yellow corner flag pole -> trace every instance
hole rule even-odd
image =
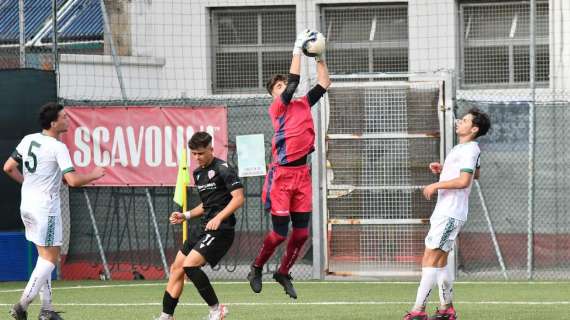
[[[173,200],[181,207],[183,213],[187,211],[187,187],[190,183],[188,168],[187,156],[185,147],[183,147],[180,153],[180,158],[177,179],[175,191]],[[187,222],[186,220],[182,222],[183,234],[183,241],[187,241]]]

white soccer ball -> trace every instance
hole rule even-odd
[[[303,43],[302,50],[306,56],[313,57],[321,55],[325,52],[326,44],[325,38],[323,34],[317,31],[311,31],[311,33],[308,40]]]

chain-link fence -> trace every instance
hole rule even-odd
[[[488,136],[480,140],[483,148],[481,179],[474,187],[471,197],[470,219],[461,236],[459,255],[459,269],[466,277],[519,279],[531,276],[537,279],[548,279],[563,278],[567,276],[568,264],[567,247],[570,236],[567,227],[567,202],[566,191],[568,187],[561,169],[567,161],[565,150],[566,139],[562,138],[566,130],[563,124],[567,118],[568,102],[535,102],[535,143],[534,170],[529,169],[529,122],[530,101],[512,101],[494,102],[461,100],[458,105],[460,113],[474,106],[489,113],[493,120],[493,128]],[[530,204],[534,210],[529,211]]]
[[[47,0],[27,1],[9,0],[0,2],[0,68],[37,68],[57,71],[59,97],[65,105],[207,106],[220,105],[228,107],[228,162],[236,164],[235,142],[237,134],[264,133],[267,161],[272,132],[266,108],[270,101],[263,88],[269,75],[288,72],[291,50],[296,32],[306,27],[318,29],[327,37],[327,60],[331,74],[345,76],[346,81],[380,81],[391,73],[411,75],[396,80],[413,82],[416,75],[434,75],[441,71],[453,76],[450,98],[457,116],[474,106],[490,113],[494,129],[481,140],[481,179],[473,186],[469,217],[458,244],[457,263],[460,278],[487,279],[558,279],[567,277],[570,240],[567,212],[567,184],[563,175],[566,162],[566,123],[570,97],[569,78],[570,8],[566,0],[457,0],[410,0],[406,2],[319,1],[207,0],[118,0]],[[98,277],[102,267],[101,251],[105,252],[109,267],[117,277],[130,277],[134,268],[161,277],[164,268],[158,238],[169,264],[179,244],[179,230],[167,225],[166,216],[173,209],[172,188],[154,187],[147,188],[89,188],[69,191],[69,244],[61,274],[73,278],[72,266],[89,271],[89,277]],[[246,207],[239,211],[236,242],[215,276],[219,278],[242,278],[270,224],[260,205],[261,177],[244,179],[247,196]],[[322,259],[328,257],[326,224],[317,224],[316,250],[307,245],[307,251],[297,270],[300,277],[308,278],[327,271]],[[298,94],[304,93],[316,82],[315,64],[306,58],[302,64],[302,80]],[[348,156],[335,161],[346,163],[348,173],[386,167],[382,157],[372,157],[368,167],[353,165]],[[346,212],[347,217],[366,217],[380,208],[359,205]],[[317,145],[313,170],[328,165],[324,145]],[[410,133],[430,128],[436,119],[420,115]],[[85,195],[89,198],[99,231],[102,250],[97,245]],[[358,121],[356,112],[348,112],[337,121],[354,120],[356,133],[367,125]],[[386,116],[380,111],[374,114],[387,127],[402,120]],[[317,127],[324,134],[326,125],[320,122],[322,106],[314,108]],[[316,200],[315,214],[324,218],[328,211]],[[314,178],[314,190],[319,190],[328,177]],[[387,199],[361,196],[381,206]],[[419,216],[427,217],[430,213],[425,205]],[[417,252],[405,259],[417,262]],[[390,235],[394,240],[403,237],[398,232]],[[371,237],[369,243],[384,239]]]
[[[180,209],[173,201],[174,188],[158,187],[140,188],[128,187],[70,189],[69,196],[68,248],[61,273],[62,278],[67,279],[106,277],[106,266],[114,279],[132,279],[135,271],[149,278],[163,278],[164,266],[172,262],[181,245],[182,228],[168,224],[168,217],[172,211]],[[216,268],[206,270],[216,279],[243,279],[249,271],[249,266],[256,257],[264,237],[270,226],[270,218],[264,209],[261,200],[263,177],[247,177],[241,179],[244,186],[245,204],[237,213],[236,237],[231,249]],[[243,134],[262,133],[265,138],[266,162],[270,161],[272,129],[270,121],[266,114],[269,97],[254,98],[202,99],[197,100],[189,99],[130,102],[136,105],[194,106],[225,105],[228,109],[228,163],[234,167],[238,167],[235,137]],[[312,247],[309,242],[304,248],[294,269],[299,279],[312,278]],[[78,101],[64,100],[64,105],[107,106],[116,105],[116,101],[102,101],[87,103]],[[280,248],[268,263],[265,270],[269,275],[278,266],[283,248]],[[196,190],[192,187],[189,191],[189,209],[199,204],[199,198]],[[199,234],[199,221],[192,221],[189,225],[189,238]],[[100,240],[97,239],[87,203],[88,197]],[[103,265],[103,254],[108,266]],[[164,252],[166,264],[160,252]],[[158,232],[153,227],[156,222]]]
[[[473,107],[488,112],[492,120],[492,131],[481,139],[482,157],[481,179],[475,184],[471,195],[470,216],[459,242],[458,268],[463,278],[488,279],[558,279],[568,277],[567,247],[570,240],[565,212],[566,202],[565,192],[567,188],[561,167],[565,162],[563,122],[568,109],[568,91],[555,79],[562,78],[560,61],[566,59],[560,51],[561,45],[551,37],[569,11],[557,2],[537,1],[533,11],[528,0],[503,3],[465,3],[460,5],[462,68],[459,74],[456,111],[461,114]]]

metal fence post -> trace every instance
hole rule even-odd
[[[111,280],[111,275],[107,260],[104,251],[102,243],[96,222],[94,215],[94,212],[92,208],[91,203],[86,190],[84,189],[83,191],[87,206],[93,229],[97,242],[97,244],[100,255],[102,261],[105,274],[107,280]]]
[[[19,0],[18,5],[19,3],[19,44],[20,64],[20,68],[25,68],[26,66],[26,62],[25,53],[26,55],[25,46],[25,25],[24,4],[24,0]]]
[[[535,37],[536,11],[536,0],[530,0],[530,22],[529,26],[530,30],[529,63],[529,76],[531,92],[531,100],[529,106],[529,159],[528,182],[528,210],[527,261],[527,277],[530,281],[533,277],[533,220],[535,205],[534,178],[535,170],[534,166],[535,158],[535,122],[536,118],[535,103],[536,94],[535,71],[536,68],[535,63],[536,56],[535,49],[536,41]]]
[[[122,74],[120,62],[117,54],[113,37],[106,8],[105,5],[104,0],[100,0],[101,10],[104,22],[104,26],[105,38],[109,37],[108,38],[109,44],[111,49],[112,57],[114,64],[121,92],[122,98],[125,103],[128,98],[127,96]]]
[[[169,270],[164,251],[164,248],[160,237],[160,233],[159,231],[154,208],[149,190],[149,188],[145,188],[145,191],[148,204],[152,218],[152,220],[157,240],[158,245],[166,277],[169,278]]]

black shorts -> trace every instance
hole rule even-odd
[[[199,252],[212,267],[216,266],[218,263],[229,250],[234,240],[235,230],[215,230],[213,231],[205,231],[198,237],[184,242],[180,251],[187,256],[190,252],[192,250]]]

